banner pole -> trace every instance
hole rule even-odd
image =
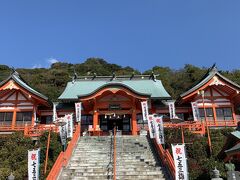
[[[47,170],[48,156],[49,149],[50,143],[50,135],[51,129],[50,127],[49,131],[47,145],[46,156],[44,170],[44,175],[45,175]]]
[[[182,143],[183,145],[185,141],[184,134],[184,130],[182,124],[181,127],[181,131],[182,139]]]

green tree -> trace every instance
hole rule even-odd
[[[28,173],[27,160],[28,162],[28,150],[34,149],[36,148],[40,148],[40,153],[41,173],[40,175],[41,179],[45,179],[43,172],[45,158],[48,132],[44,133],[38,141],[34,141],[30,138],[24,136],[22,132],[17,132],[10,135],[0,137],[0,180],[6,180],[7,176],[9,176],[12,171],[16,179],[27,179]],[[61,145],[59,137],[57,133],[51,133],[51,138],[49,152],[49,157],[47,173],[49,172],[59,154],[61,150]]]

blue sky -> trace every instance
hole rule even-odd
[[[184,68],[184,64],[192,64],[201,67],[210,67],[215,61],[219,69],[226,70],[240,69],[240,0],[190,0],[123,0],[119,1],[107,0],[43,0],[39,1],[25,0],[0,0],[0,64],[5,64],[16,68],[21,67],[27,68],[40,67],[49,67],[50,63],[57,61],[73,63],[83,63],[87,57],[98,57],[103,58],[110,63],[115,63],[124,66],[130,66],[142,71],[149,69],[156,65],[161,66],[168,66],[174,69]]]

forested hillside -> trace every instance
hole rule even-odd
[[[123,67],[119,65],[107,63],[105,60],[97,58],[88,58],[85,62],[80,64],[76,64],[64,63],[60,62],[52,64],[50,68],[22,69],[15,67],[24,80],[31,86],[43,94],[47,96],[52,100],[56,100],[65,88],[67,82],[71,80],[71,78],[74,74],[74,70],[78,75],[93,75],[94,72],[98,75],[112,75],[113,71],[117,75],[129,75],[133,73],[140,74],[139,71],[130,67]],[[153,72],[160,76],[156,77],[162,81],[166,89],[170,94],[175,99],[182,93],[197,82],[206,73],[208,68],[202,67],[197,67],[189,64],[185,65],[182,69],[175,70],[170,67],[161,67],[160,64],[149,70],[147,70],[142,74],[150,74]],[[230,72],[228,71],[222,71],[221,73],[228,78],[237,83],[240,84],[240,70],[234,70]],[[0,81],[1,81],[8,77],[11,72],[11,68],[5,65],[0,65]]]

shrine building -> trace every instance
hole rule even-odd
[[[239,91],[240,93],[240,86],[227,78],[220,74],[215,66],[210,68],[207,73],[203,77],[203,78],[188,90],[180,95],[179,99],[177,100],[176,107],[177,105],[176,111],[180,118],[184,119],[186,121],[192,121],[193,119],[192,111],[191,102],[196,102],[199,109],[200,118],[196,121],[200,122],[206,120],[209,126],[215,127],[232,126],[236,126],[238,121],[240,120],[240,96]]]
[[[46,109],[51,109],[52,104],[47,97],[40,93],[35,90],[27,84],[15,70],[8,78],[0,83],[0,131],[8,131],[23,130],[25,126],[32,126],[36,125],[36,120],[42,116],[41,109],[48,108]],[[47,122],[42,122],[45,123]]]
[[[103,133],[112,130],[114,125],[125,134],[130,134],[137,135],[140,124],[143,124],[142,117],[141,101],[148,101],[149,113],[156,113],[157,110],[165,106],[162,102],[172,99],[163,86],[161,81],[156,79],[155,75],[152,75],[113,76],[95,76],[81,77],[68,83],[64,91],[59,98],[60,101],[66,105],[75,103],[76,102],[82,102],[82,124],[81,122],[82,131],[87,130],[90,126],[95,130],[100,129]]]

